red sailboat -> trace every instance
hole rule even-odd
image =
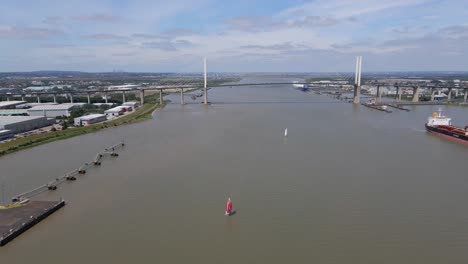
[[[229,197],[226,205],[225,215],[227,216],[230,216],[232,213],[232,203],[230,198]]]

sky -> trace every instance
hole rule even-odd
[[[363,71],[468,71],[468,11],[466,0],[315,0],[311,1],[291,0],[244,0],[230,1],[208,0],[172,1],[146,0],[14,0],[0,0],[0,72],[47,70],[65,70],[95,72],[106,72],[115,70],[133,72],[199,72],[203,70],[203,57],[207,58],[209,72],[323,72],[354,71],[355,57],[359,55],[363,56]]]

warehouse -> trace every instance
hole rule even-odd
[[[135,101],[128,101],[130,102],[126,102],[121,105],[124,106],[129,106],[133,108],[134,109],[135,109],[139,107],[139,103]]]
[[[41,105],[35,106],[27,110],[30,116],[42,116],[54,118],[55,117],[63,117],[61,116],[69,117],[73,108],[79,107],[79,105],[75,104],[59,104],[57,105]]]
[[[0,109],[0,116],[27,116],[28,114],[27,110],[21,109]]]
[[[133,110],[132,106],[124,105],[120,105],[122,106],[118,106],[122,109],[123,109],[124,112],[129,112],[133,111]]]
[[[74,121],[74,125],[77,126],[85,126],[97,123],[102,122],[107,120],[107,116],[103,114],[89,114],[91,115],[87,115],[75,118]]]
[[[120,106],[117,107],[116,107],[109,109],[104,112],[107,117],[107,119],[111,119],[118,116],[123,114],[125,109]]]
[[[28,131],[40,128],[51,125],[55,123],[55,119],[51,118],[32,116],[2,116],[0,119],[0,130],[10,130],[14,133],[19,133]]]
[[[24,101],[3,101],[1,102],[0,103],[0,109],[10,109],[14,108],[18,105],[21,105],[27,103]]]

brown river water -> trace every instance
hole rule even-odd
[[[146,122],[118,127],[40,146],[0,158],[1,178],[7,198],[49,181],[92,159],[98,151],[123,139],[128,143],[117,158],[105,160],[101,167],[91,169],[76,181],[62,184],[58,190],[37,197],[44,200],[62,197],[68,202],[66,206],[4,247],[0,248],[0,263],[269,263],[438,263],[468,263],[468,147],[428,134],[424,129],[425,120],[439,106],[416,106],[409,112],[396,110],[390,114],[335,100],[327,96],[301,92],[288,86],[216,88],[209,91],[209,99],[213,104],[207,107],[186,97],[187,105],[181,106],[177,96],[163,109],[154,113],[154,118]],[[468,125],[468,108],[443,106],[443,110],[459,126]],[[236,215],[224,217],[224,207],[228,196],[232,199]],[[284,138],[284,128],[288,128],[289,136]]]

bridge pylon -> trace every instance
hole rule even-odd
[[[356,59],[355,81],[354,90],[354,101],[353,99],[354,104],[358,104],[360,103],[361,85],[361,78],[362,60],[362,56],[357,56]]]

